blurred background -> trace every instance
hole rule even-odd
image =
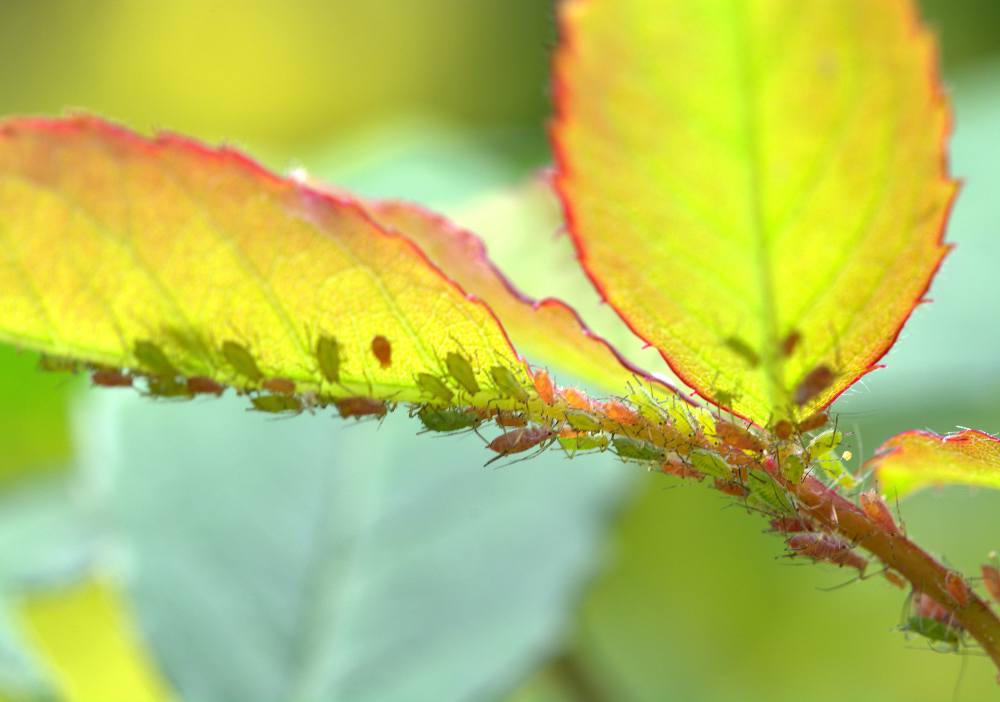
[[[322,415],[279,422],[251,414],[233,400],[181,404],[151,401],[35,371],[36,357],[0,349],[0,700],[77,702],[403,700],[601,701],[606,700],[984,700],[998,697],[994,674],[981,657],[938,654],[898,633],[904,596],[877,578],[825,592],[847,580],[843,573],[781,560],[781,540],[760,534],[764,525],[707,490],[673,485],[602,456],[567,461],[556,453],[500,469],[482,469],[485,454],[477,437],[427,438],[404,415],[376,424],[347,425]],[[145,132],[165,129],[236,145],[279,172],[296,168],[365,195],[405,197],[433,205],[486,237],[491,253],[530,294],[565,294],[603,332],[643,363],[656,360],[630,342],[575,269],[551,199],[534,174],[550,161],[544,132],[549,111],[548,60],[555,38],[552,3],[539,0],[83,1],[0,2],[0,113],[56,113],[83,108]],[[924,0],[925,17],[941,35],[946,78],[958,112],[952,169],[966,181],[948,233],[956,248],[886,365],[837,404],[859,462],[892,433],[911,428],[1000,430],[1000,288],[994,273],[1000,258],[1000,5],[994,0]],[[970,571],[1000,542],[1000,495],[956,489],[920,494],[900,506],[909,532],[955,566]]]

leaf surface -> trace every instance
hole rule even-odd
[[[944,436],[924,431],[910,431],[891,438],[878,449],[876,456],[870,463],[874,468],[883,492],[888,495],[902,497],[927,486],[964,485],[1000,489],[1000,438],[975,430],[967,429],[957,433]]]
[[[53,354],[158,375],[165,365],[182,376],[202,376],[252,390],[268,377],[291,378],[299,391],[315,391],[323,396],[366,395],[396,400],[419,400],[413,377],[421,372],[442,376],[447,353],[459,353],[470,362],[482,388],[491,388],[489,368],[500,365],[516,371],[520,364],[499,323],[482,303],[467,297],[407,239],[381,229],[356,203],[271,174],[230,149],[213,150],[168,134],[148,140],[89,116],[59,120],[16,119],[0,126],[0,301],[0,339]],[[316,353],[320,338],[334,339],[339,351],[339,383],[322,373]],[[251,370],[241,368],[223,350],[227,341],[238,345],[252,357]],[[376,355],[373,342],[383,336],[389,345]]]
[[[910,3],[697,0],[667,3],[650,0],[571,0],[562,6],[563,44],[556,61],[557,118],[552,132],[558,157],[557,182],[580,258],[598,288],[638,334],[657,347],[679,375],[702,395],[761,424],[781,415],[806,416],[827,403],[877,364],[924,293],[947,248],[940,239],[955,188],[942,162],[950,117],[935,74],[935,43],[917,21]],[[822,367],[827,378],[809,376]]]

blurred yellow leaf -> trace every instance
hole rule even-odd
[[[34,595],[22,602],[20,612],[29,640],[50,672],[56,688],[67,702],[165,702],[174,698],[151,662],[137,634],[125,603],[113,586],[96,580],[88,580],[69,589]]]
[[[923,294],[947,249],[940,237],[955,187],[943,165],[949,114],[936,74],[934,42],[916,19],[910,2],[838,2],[694,0],[688,2],[571,0],[562,5],[563,42],[556,62],[558,184],[582,263],[608,300],[638,334],[660,349],[677,374],[702,395],[761,424],[781,415],[808,416],[874,368]]]
[[[62,120],[12,120],[0,126],[0,307],[0,339],[52,354],[168,378],[201,376],[249,390],[271,385],[274,407],[282,406],[291,380],[297,392],[315,392],[326,398],[361,395],[400,401],[422,399],[414,379],[419,372],[445,377],[448,354],[458,354],[468,362],[481,396],[468,401],[484,404],[499,393],[492,379],[498,366],[516,373],[518,382],[531,385],[493,312],[442,275],[409,240],[378,227],[358,204],[273,176],[234,151],[209,149],[169,134],[148,140],[94,118],[79,117]],[[325,341],[328,363],[322,369],[318,355]],[[167,395],[176,388],[161,385],[156,391]]]
[[[943,436],[923,431],[909,431],[891,438],[881,446],[870,463],[874,468],[882,491],[891,497],[901,497],[927,486],[964,485],[1000,489],[1000,438],[979,431],[967,429],[957,433]]]

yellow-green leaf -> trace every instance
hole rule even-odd
[[[807,416],[875,367],[922,296],[947,249],[940,237],[956,184],[945,175],[944,151],[950,116],[936,76],[934,41],[917,21],[910,2],[766,0],[568,0],[562,10],[563,43],[556,62],[558,185],[582,262],[607,299],[638,334],[660,349],[678,375],[704,396],[762,424],[782,415]]]
[[[870,463],[874,469],[883,492],[891,497],[901,497],[927,486],[964,485],[1000,489],[1000,438],[975,430],[964,430],[957,433],[943,436],[924,431],[910,431],[891,438],[881,446]]]
[[[51,675],[55,687],[66,702],[166,702],[174,697],[150,660],[144,646],[133,628],[133,621],[124,602],[116,589],[107,583],[96,580],[88,580],[70,588],[30,596],[21,603],[20,612],[29,640]]]
[[[625,394],[627,386],[641,382],[661,384],[631,364],[603,339],[590,331],[572,308],[557,299],[534,300],[523,295],[491,262],[481,241],[473,234],[458,228],[447,220],[408,203],[388,201],[370,204],[369,210],[380,224],[396,230],[416,243],[428,256],[467,292],[486,302],[498,315],[516,348],[535,364],[551,364],[611,394]]]
[[[297,393],[317,393],[322,397],[362,395],[398,401],[422,399],[414,377],[423,372],[447,379],[445,360],[452,353],[467,360],[484,395],[468,402],[484,403],[497,394],[489,372],[500,365],[530,384],[498,321],[484,304],[471,298],[433,266],[411,241],[379,227],[356,202],[274,176],[230,149],[210,149],[169,134],[146,139],[88,116],[59,120],[21,119],[0,124],[0,339],[51,354],[117,368],[135,369],[153,377],[152,393],[181,397],[188,391],[174,376],[207,378],[249,390],[271,385],[273,393],[253,399],[260,410],[294,409],[299,401],[283,397],[291,380]]]

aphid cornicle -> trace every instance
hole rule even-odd
[[[282,377],[277,377],[264,380],[261,386],[274,394],[285,395],[293,395],[296,389],[296,385],[294,381],[290,379]]]
[[[91,376],[92,384],[96,386],[109,387],[132,387],[134,378],[130,375],[121,371],[113,369],[100,369],[94,371]]]
[[[149,341],[140,340],[134,343],[133,352],[140,365],[154,374],[163,377],[174,377],[179,374],[177,370],[169,360],[161,349],[155,344]]]
[[[269,413],[296,413],[301,412],[302,408],[301,402],[295,397],[284,395],[259,395],[251,398],[251,402],[257,411]]]
[[[796,404],[801,406],[808,403],[827,389],[832,384],[836,377],[832,369],[825,365],[819,365],[807,374],[799,383],[794,392],[793,398]]]
[[[225,341],[222,346],[222,353],[224,357],[236,373],[254,382],[258,382],[264,377],[253,357],[245,347],[234,341]]]
[[[341,362],[339,345],[334,337],[322,336],[317,340],[316,347],[316,355],[321,374],[329,382],[335,384],[340,382],[340,366]]]
[[[334,402],[341,417],[346,419],[350,417],[359,418],[368,416],[383,417],[388,413],[388,405],[383,401],[365,397],[350,397],[334,400]]]
[[[373,354],[379,362],[381,368],[385,369],[390,367],[392,363],[392,353],[391,344],[385,336],[378,335],[373,338],[371,345],[371,349]]]
[[[445,403],[450,403],[454,397],[454,392],[450,389],[437,377],[427,373],[418,373],[416,377],[416,382],[419,389],[424,393],[432,397]]]
[[[493,366],[489,372],[492,379],[496,387],[502,395],[516,400],[520,402],[527,402],[529,398],[527,391],[521,386],[514,374],[507,368],[500,366]]]
[[[200,376],[193,376],[186,379],[186,386],[188,391],[193,394],[210,394],[218,396],[224,392],[225,387],[209,378]]]
[[[450,351],[446,357],[445,363],[448,371],[451,376],[470,396],[474,396],[480,391],[480,387],[476,379],[474,370],[469,362],[463,357],[457,353]]]

